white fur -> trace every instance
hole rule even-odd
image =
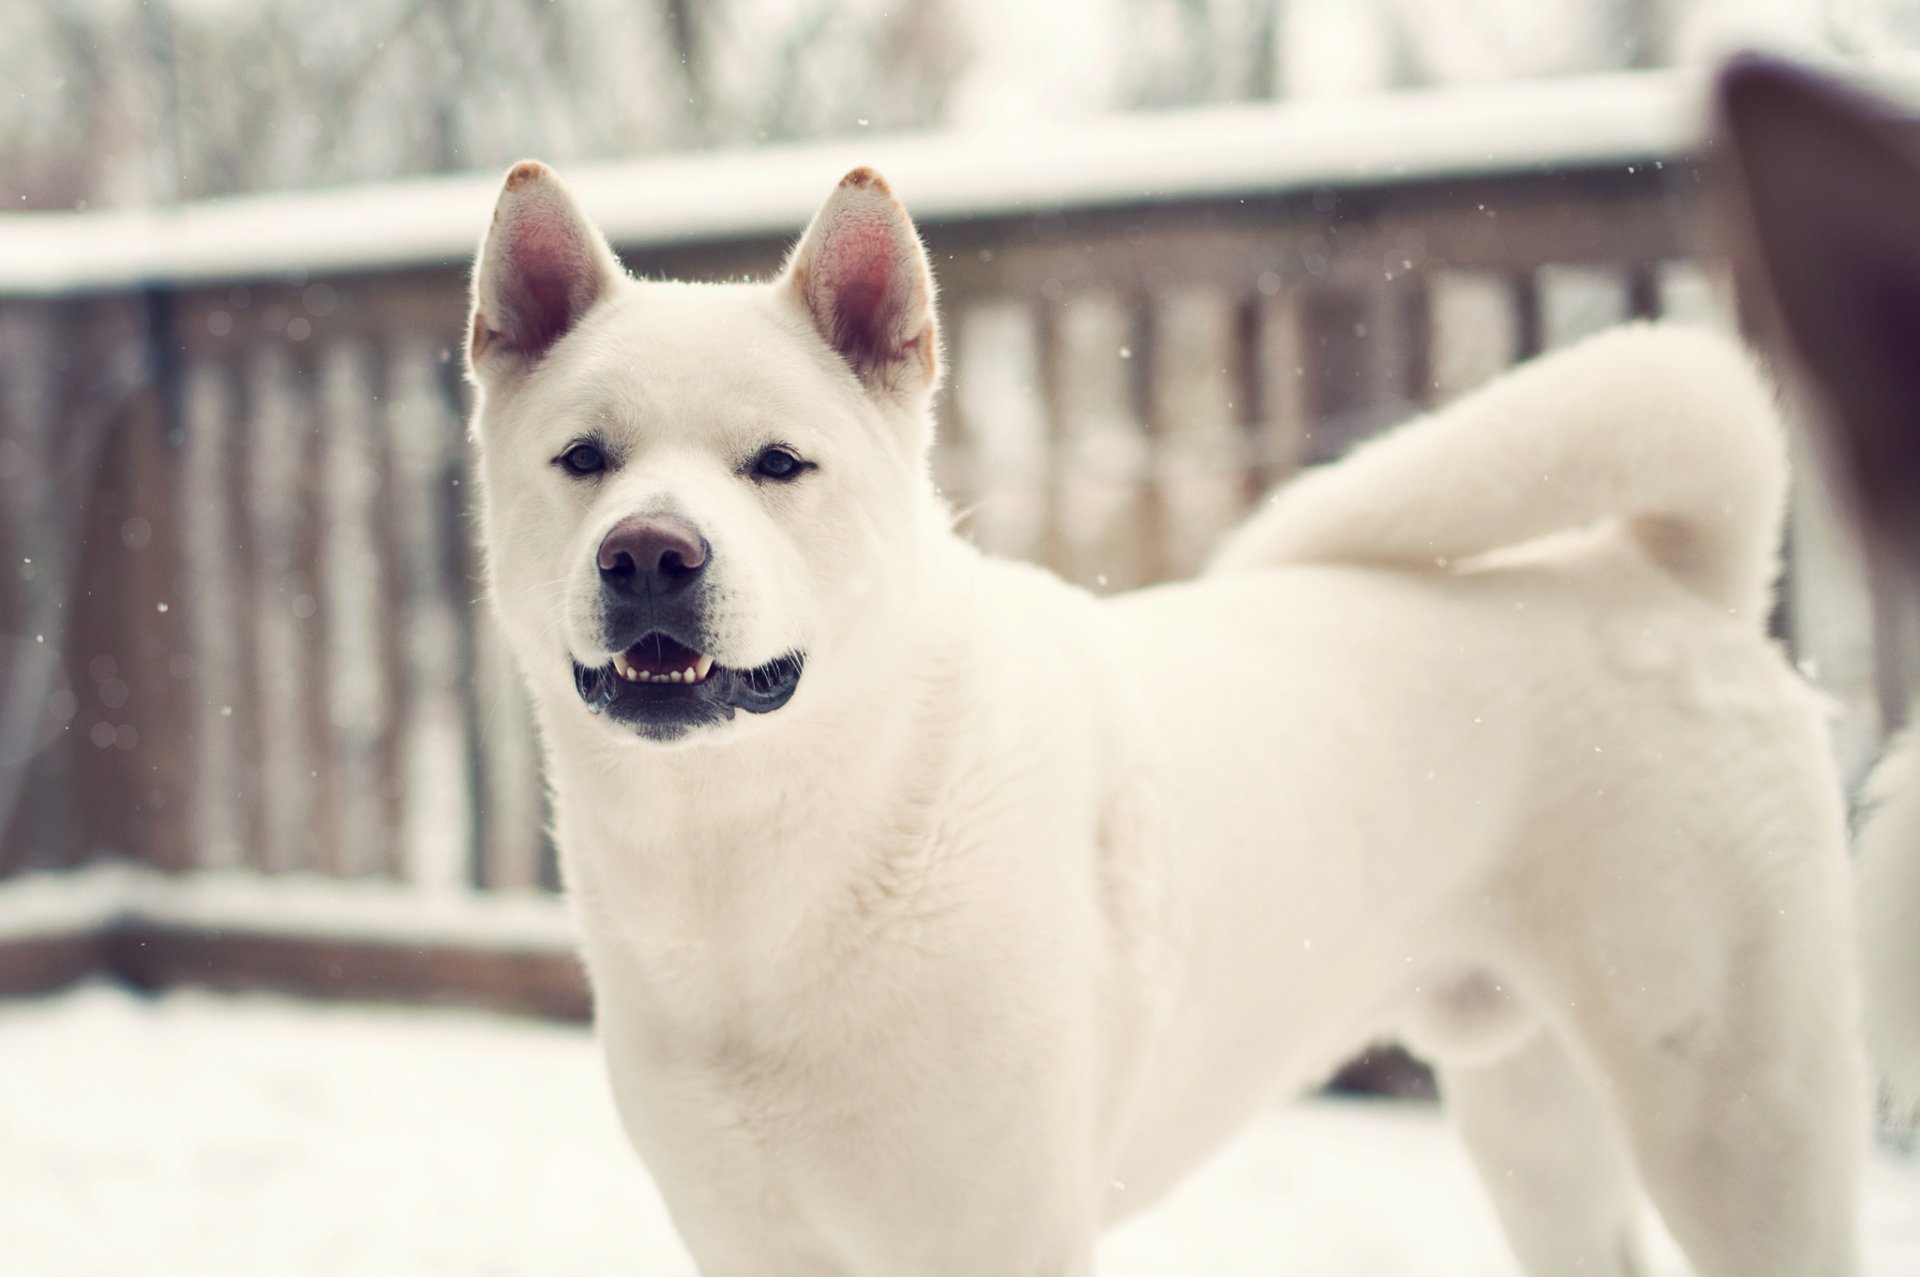
[[[1618,329],[1586,345],[1579,361],[1548,361],[1515,370],[1419,428],[1387,434],[1341,465],[1325,468],[1294,483],[1224,549],[1218,567],[1281,562],[1337,562],[1440,567],[1532,538],[1604,519],[1619,521],[1653,558],[1738,616],[1763,619],[1778,569],[1777,546],[1788,481],[1783,437],[1773,426],[1772,398],[1737,349],[1705,330],[1638,326]]]
[[[1761,632],[1782,494],[1781,444],[1766,394],[1740,356],[1709,337],[1641,328],[1555,356],[1285,492],[1239,534],[1205,578],[1099,601],[1035,568],[987,559],[954,535],[925,473],[927,377],[905,362],[864,381],[836,357],[789,277],[768,284],[701,287],[620,280],[530,372],[477,370],[486,540],[494,602],[538,706],[563,853],[620,1113],[706,1277],[1086,1276],[1102,1223],[1152,1202],[1278,1088],[1310,1085],[1357,1046],[1402,1034],[1431,1055],[1521,1261],[1532,1274],[1634,1274],[1634,1218],[1644,1189],[1704,1277],[1841,1277],[1854,1271],[1853,1185],[1865,1122],[1842,816],[1821,709]],[[713,541],[726,663],[804,648],[807,670],[790,704],[659,749],[590,716],[568,680],[568,656],[592,644],[592,546],[622,514],[666,500]],[[733,458],[775,430],[820,467],[778,491],[741,480]],[[623,453],[619,471],[582,486],[550,461],[590,421]],[[907,235],[899,270],[925,269]]]

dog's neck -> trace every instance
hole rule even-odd
[[[892,858],[913,853],[925,843],[929,796],[945,783],[954,710],[964,704],[970,654],[955,638],[970,631],[944,617],[918,616],[913,640],[871,657],[862,690],[839,689],[820,703],[791,706],[800,713],[737,742],[672,750],[617,745],[584,719],[546,723],[564,868],[583,925],[611,931],[650,968],[660,971],[677,953],[706,966],[776,962],[785,941],[826,926]],[[686,955],[684,938],[701,935],[706,952]],[[713,952],[714,937],[732,937],[734,954]]]

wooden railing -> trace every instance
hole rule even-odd
[[[8,648],[0,764],[0,877],[127,857],[159,870],[386,882],[403,898],[468,898],[555,886],[538,762],[522,694],[479,601],[460,363],[465,239],[355,262],[336,226],[321,248],[268,269],[251,241],[225,269],[210,226],[245,224],[230,207],[174,227],[188,248],[113,272],[98,261],[130,251],[116,238],[88,256],[84,223],[18,242],[58,245],[68,272],[17,256],[11,297],[0,225],[0,589]],[[951,380],[939,403],[938,473],[971,535],[1000,553],[1038,559],[1099,591],[1184,573],[1271,484],[1536,352],[1632,316],[1721,314],[1694,242],[1697,173],[1680,145],[1640,123],[1656,112],[1640,107],[1588,122],[1570,159],[1512,152],[1483,136],[1393,162],[1392,145],[1418,146],[1455,104],[1417,103],[1358,173],[1335,161],[1157,185],[1153,147],[1182,154],[1178,135],[1155,135],[1139,179],[1050,191],[1045,167],[1020,177],[998,207],[974,195],[932,200],[920,223],[939,275]],[[622,225],[618,204],[606,221],[630,266],[641,274],[721,278],[772,271],[799,220],[685,218],[675,227]],[[1822,673],[1846,697],[1872,699],[1873,646],[1844,638],[1864,596],[1831,586],[1822,563],[1819,600],[1791,607],[1840,635]],[[460,197],[463,225],[485,222],[488,182],[422,195],[342,198],[338,217],[363,216],[372,242],[390,218]],[[823,191],[839,172],[829,158],[780,157]],[[898,157],[937,186],[938,144]],[[1671,112],[1675,86],[1645,81],[1644,92]],[[1292,117],[1277,112],[1266,144],[1285,146]],[[325,196],[295,210],[317,225]],[[646,190],[644,170],[618,189]]]

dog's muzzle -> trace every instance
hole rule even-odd
[[[673,515],[654,514],[625,518],[606,535],[597,552],[607,646],[618,649],[598,665],[573,661],[575,687],[589,711],[634,728],[642,737],[665,741],[731,719],[736,711],[765,715],[782,707],[795,694],[804,664],[804,654],[796,651],[750,669],[720,664],[709,652],[703,599],[712,549],[694,527]]]

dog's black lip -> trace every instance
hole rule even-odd
[[[589,711],[618,721],[686,728],[727,720],[738,710],[756,714],[770,713],[784,706],[796,690],[805,663],[805,652],[792,651],[760,666],[744,669],[715,663],[706,678],[697,684],[657,683],[624,680],[614,669],[611,658],[593,667],[572,660],[575,688]],[[647,640],[652,634],[642,636],[625,651]]]

